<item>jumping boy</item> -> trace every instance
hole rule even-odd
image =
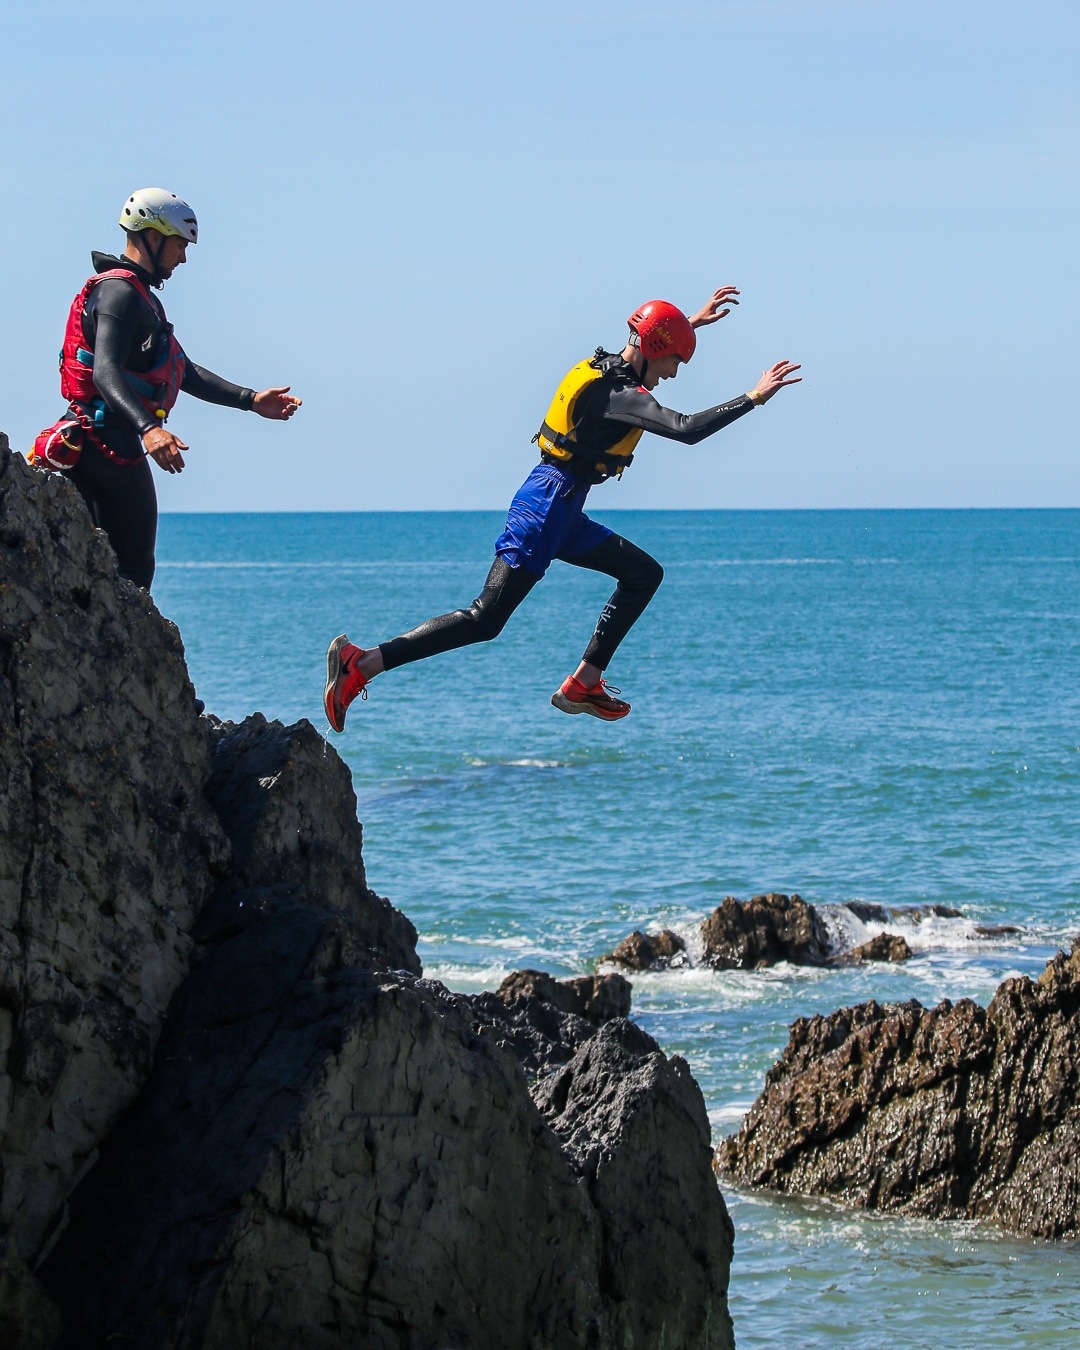
[[[328,648],[324,706],[331,728],[342,733],[349,704],[382,672],[453,649],[495,638],[554,559],[614,577],[618,585],[602,612],[579,667],[552,696],[551,704],[568,714],[586,713],[610,722],[623,718],[632,710],[602,678],[618,646],[649,603],[664,575],[659,563],[636,545],[586,516],[583,509],[590,487],[622,473],[631,462],[635,448],[645,430],[688,445],[697,443],[764,403],[783,387],[799,382],[798,365],[782,360],[767,370],[749,394],[689,416],[662,407],[650,393],[661,380],[671,379],[696,350],[696,329],[725,317],[739,292],[731,286],[718,289],[705,307],[689,318],[668,301],[650,300],[629,317],[629,342],[618,356],[597,348],[595,356],[574,366],[561,383],[536,438],[542,457],[514,498],[483,589],[470,607],[431,619],[402,635],[366,651],[339,635]]]

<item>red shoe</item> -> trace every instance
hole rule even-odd
[[[569,676],[551,698],[552,705],[567,713],[573,714],[586,713],[608,721],[618,720],[630,714],[631,706],[626,702],[611,695],[622,692],[601,680],[591,687],[587,687],[574,676]]]
[[[346,635],[342,634],[331,643],[327,655],[327,681],[324,693],[324,707],[327,719],[335,732],[342,733],[345,725],[346,710],[357,695],[367,700],[367,679],[357,667],[357,663],[366,655],[365,651],[348,641]]]

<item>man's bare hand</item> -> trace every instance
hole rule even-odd
[[[143,434],[142,440],[146,453],[152,457],[161,468],[170,473],[180,473],[184,467],[184,461],[180,452],[190,448],[180,438],[163,427],[154,427]]]
[[[801,377],[789,378],[796,371],[800,369],[801,365],[784,360],[776,363],[763,373],[755,388],[747,395],[754,401],[760,404],[768,401],[779,389],[801,381]]]
[[[696,328],[714,323],[728,315],[732,306],[737,306],[739,302],[736,298],[740,293],[736,287],[731,285],[717,289],[708,302],[695,314],[690,317],[689,321],[692,327]]]
[[[262,417],[273,420],[289,420],[302,404],[302,400],[290,395],[290,386],[267,389],[256,394],[252,409]]]

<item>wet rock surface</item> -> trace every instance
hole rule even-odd
[[[667,928],[656,933],[634,932],[620,942],[611,953],[600,958],[601,962],[618,964],[627,969],[640,971],[665,969],[682,959],[687,945],[680,935]]]
[[[834,958],[832,964],[839,965],[852,965],[867,962],[884,962],[897,963],[909,960],[912,956],[911,948],[903,936],[883,932],[866,942]]]
[[[916,1002],[881,1006],[874,1002],[795,1022],[784,1055],[768,1073],[765,1088],[740,1130],[716,1151],[718,1172],[736,1181],[793,1193],[824,1195],[862,1207],[939,1218],[982,1217],[1012,1231],[1049,1239],[1080,1235],[1080,939],[1068,956],[1059,952],[1036,982],[1024,977],[1004,981],[987,1010],[967,1000],[926,1009]]]
[[[718,969],[753,969],[786,961],[798,964],[823,965],[829,957],[828,935],[814,908],[796,894],[766,893],[744,903],[729,895],[702,925],[701,936],[704,947],[704,963]]]
[[[349,771],[307,722],[286,728],[256,714],[236,726],[198,715],[177,632],[142,594],[117,578],[111,553],[68,484],[30,469],[0,445],[0,781],[4,828],[0,844],[0,1120],[4,1133],[0,1266],[1,1316],[19,1308],[17,1350],[54,1346],[62,1312],[64,1346],[254,1350],[357,1346],[431,1348],[683,1346],[725,1350],[733,1344],[726,1302],[731,1226],[710,1169],[705,1107],[687,1068],[625,1020],[631,988],[619,975],[560,982],[533,971],[501,993],[466,999],[420,977],[413,926],[367,886]]]

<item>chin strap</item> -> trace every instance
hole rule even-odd
[[[154,229],[142,231],[140,237],[143,241],[146,251],[149,255],[152,263],[152,273],[153,279],[151,283],[155,288],[160,288],[164,283],[158,272],[158,260],[166,238]],[[159,240],[156,248],[152,247],[149,238],[152,234]]]

